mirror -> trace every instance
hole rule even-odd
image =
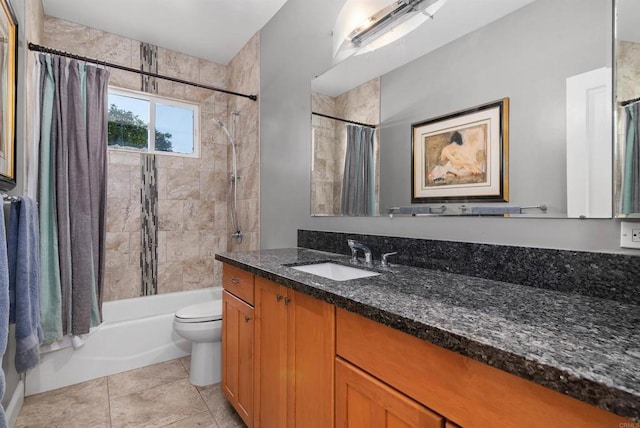
[[[485,209],[484,213],[503,213],[512,216],[555,218],[608,218],[612,217],[611,118],[612,0],[494,0],[488,3],[469,0],[448,0],[434,18],[400,40],[376,51],[345,59],[312,81],[312,110],[322,112],[322,107],[366,92],[373,97],[364,104],[370,107],[379,103],[379,122],[370,114],[366,123],[376,125],[373,168],[375,209],[373,215],[469,215],[474,208]],[[412,125],[461,112],[509,97],[508,126],[508,167],[505,171],[509,197],[506,203],[482,203],[471,200],[452,203],[440,202],[411,205]],[[331,183],[333,207],[327,210],[328,191],[322,192],[316,169],[320,160],[334,165],[333,176],[343,178],[347,148],[340,144],[334,146],[333,159],[327,160],[330,149],[317,142],[321,133],[334,132],[343,139],[345,125],[337,125],[337,120],[312,116],[313,135],[312,215],[341,215],[338,200],[342,198],[342,180],[334,178]],[[334,110],[335,117],[360,122],[358,113]],[[362,90],[372,81],[379,82],[380,95]]]
[[[636,0],[616,0],[616,41],[615,45],[616,59],[616,147],[614,184],[615,182],[615,208],[617,217],[633,217],[640,218],[640,181],[638,176],[640,172],[640,140],[637,115],[640,111],[640,27],[637,23],[637,17],[640,17],[640,3]]]

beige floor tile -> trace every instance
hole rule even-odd
[[[197,388],[220,428],[240,428],[245,426],[241,419],[224,395],[221,390],[220,384],[210,386]]]
[[[169,425],[166,425],[165,428],[219,428],[213,417],[211,413],[207,409],[207,411],[191,417],[181,420]]]
[[[110,428],[109,400],[106,381],[103,377],[95,380],[28,397],[26,398],[15,427],[41,428],[61,427],[68,428],[83,428],[87,427],[98,428]]]
[[[112,428],[125,427],[135,427],[139,428],[150,427],[162,427],[205,412],[207,407],[195,387],[186,379],[168,383],[142,391],[110,399],[111,409]]]
[[[190,371],[190,356],[191,355],[180,358],[179,360],[188,374]]]
[[[109,396],[111,399],[132,393],[142,391],[164,384],[187,378],[188,373],[178,359],[169,361],[113,375],[108,377]]]

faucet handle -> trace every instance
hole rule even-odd
[[[397,253],[397,251],[395,252],[386,253],[382,254],[381,262],[381,266],[388,266],[388,260],[387,260],[389,256],[396,255]]]
[[[350,239],[347,240],[349,247],[351,251],[351,263],[356,264],[360,263],[359,262],[357,253],[357,249],[356,247],[358,243],[357,241]]]

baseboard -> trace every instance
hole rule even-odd
[[[20,380],[14,391],[13,395],[9,403],[5,409],[6,420],[9,428],[15,427],[19,414],[23,406],[24,401],[25,397],[25,385],[23,380]]]

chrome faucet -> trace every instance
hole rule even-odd
[[[383,267],[387,267],[389,266],[388,259],[389,256],[392,256],[397,254],[397,250],[396,252],[392,252],[383,254],[381,258],[381,266]]]
[[[358,248],[362,250],[365,256],[365,266],[369,267],[373,267],[373,261],[371,249],[364,244],[356,240],[348,239],[347,241],[349,246],[351,250],[351,263],[355,264],[359,263],[357,252]]]

